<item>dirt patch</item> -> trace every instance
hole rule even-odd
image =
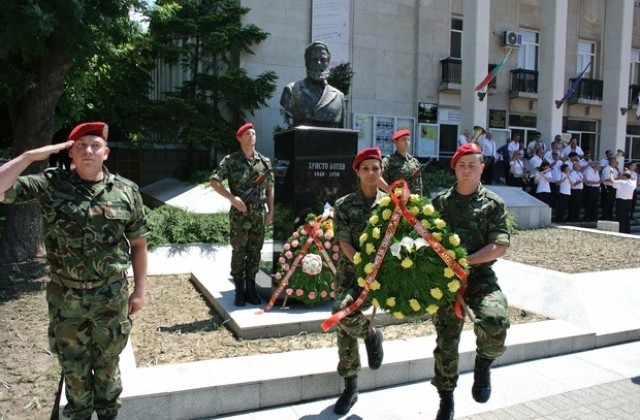
[[[300,333],[296,335],[274,338],[239,340],[224,325],[224,321],[193,285],[188,275],[174,275],[170,276],[152,276],[148,279],[145,309],[136,317],[131,337],[138,367],[144,367],[167,363],[184,362],[249,355],[277,353],[303,349],[332,347],[337,345],[334,333]],[[419,337],[435,333],[432,321],[409,320],[406,324],[383,326],[385,340]],[[538,321],[549,318],[533,313],[529,313],[514,307],[509,307],[509,315],[513,324]],[[472,323],[467,320],[464,329],[472,329]],[[181,309],[178,311],[167,311],[168,307]]]

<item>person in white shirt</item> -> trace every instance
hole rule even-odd
[[[626,233],[630,233],[631,203],[637,184],[631,177],[631,173],[627,170],[624,170],[619,180],[613,178],[613,173],[611,173],[609,179],[612,183],[615,190],[616,198],[615,204],[616,218],[619,224],[619,232]]]
[[[543,152],[547,151],[546,150],[546,146],[544,142],[542,140],[542,136],[540,132],[536,132],[534,136],[533,135],[533,140],[528,143],[527,148],[527,154],[529,157],[533,157],[538,149],[542,149]]]
[[[602,216],[603,220],[614,220],[613,213],[616,193],[613,184],[612,179],[619,179],[619,172],[617,168],[618,163],[616,159],[612,157],[609,160],[609,164],[602,169],[603,189],[601,198],[602,202]]]
[[[590,165],[583,169],[584,181],[585,211],[585,221],[597,221],[601,190],[601,180],[600,171],[601,167],[600,162],[592,161]]]
[[[515,133],[513,136],[512,140],[510,141],[508,145],[508,149],[511,157],[515,151],[519,151],[523,152],[525,150],[521,141],[521,137],[519,133]]]
[[[540,166],[543,162],[544,150],[540,149],[536,149],[535,155],[529,160],[529,164],[528,173],[529,178],[528,180],[530,184],[531,188],[530,193],[535,196],[535,187],[533,183],[535,179],[535,175],[536,171]],[[527,182],[527,180],[524,181]]]
[[[484,166],[483,171],[481,177],[481,182],[486,185],[492,184],[493,180],[495,164],[497,160],[497,147],[495,142],[493,139],[493,135],[490,131],[486,131],[485,137],[481,142],[481,146],[484,159]]]
[[[550,204],[551,194],[550,183],[552,178],[550,166],[547,161],[543,161],[538,169],[535,174],[536,190],[536,197],[541,201],[548,205]]]
[[[562,164],[560,169],[561,173],[561,177],[557,183],[559,187],[559,192],[556,205],[555,212],[555,223],[563,223],[565,220],[565,216],[567,212],[571,194],[571,183],[569,175],[571,168],[568,164]]]
[[[573,164],[573,168],[569,174],[569,178],[571,185],[571,195],[569,203],[569,209],[568,222],[578,222],[583,200],[583,190],[584,186],[583,181],[583,176],[579,165],[577,162]]]
[[[458,148],[465,144],[467,144],[471,135],[471,130],[469,129],[465,129],[462,134],[458,136],[457,142],[457,146]]]
[[[559,187],[557,183],[560,179],[561,175],[561,171],[560,169],[563,163],[562,159],[560,157],[561,152],[558,150],[553,150],[549,153],[545,154],[545,160],[549,162],[550,167],[551,171],[551,201],[550,205],[555,208],[556,203],[558,196],[558,191]],[[549,159],[546,158],[547,154],[550,155]]]
[[[570,140],[570,141],[569,145],[564,148],[562,154],[563,158],[569,157],[568,156],[570,152],[576,152],[579,157],[582,158],[584,154],[583,150],[582,149],[578,144],[577,146],[577,138],[573,137]]]
[[[519,151],[515,151],[512,156],[510,163],[509,179],[509,185],[524,188],[524,178],[525,174],[524,163],[521,158],[523,152]]]
[[[631,220],[634,220],[634,216],[636,209],[637,199],[638,193],[640,190],[640,183],[639,176],[637,170],[637,166],[636,162],[631,162],[627,164],[627,168],[631,175],[631,179],[636,182],[636,188],[634,192],[634,195],[632,199],[631,210]]]
[[[603,169],[607,167],[609,164],[609,160],[614,156],[612,151],[610,150],[606,150],[605,152],[605,156],[604,158],[600,160],[601,166]]]

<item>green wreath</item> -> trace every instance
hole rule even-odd
[[[456,298],[456,294],[463,285],[456,273],[416,230],[407,220],[406,216],[400,216],[399,222],[375,276],[370,282],[369,296],[373,306],[387,310],[400,320],[406,316],[419,316],[427,313],[434,314],[440,306],[450,305]],[[378,207],[374,210],[364,231],[360,237],[360,251],[354,255],[357,282],[360,287],[366,287],[368,275],[375,271],[376,256],[396,209],[395,200],[400,206],[402,194],[408,194],[401,188],[395,188],[395,183],[392,190],[396,198],[388,196],[382,198]],[[415,217],[420,224],[430,232],[434,240],[444,247],[443,251],[467,273],[468,269],[466,249],[460,245],[460,237],[451,231],[429,199],[413,194],[406,200],[406,211]]]

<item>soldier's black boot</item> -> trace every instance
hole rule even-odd
[[[474,383],[472,387],[472,395],[475,401],[483,404],[489,400],[491,393],[490,371],[490,367],[493,362],[493,359],[488,359],[477,356],[476,355],[474,373]]]
[[[100,414],[97,415],[98,419],[99,420],[117,420],[118,414],[117,412],[109,414],[104,414],[100,415]]]
[[[234,278],[235,292],[234,305],[240,307],[241,307],[245,306],[246,302],[245,301],[245,280],[243,279]]]
[[[246,278],[245,283],[246,283],[245,298],[247,302],[253,305],[261,305],[261,298],[257,295],[256,291],[255,274],[254,276],[250,276]]]
[[[365,339],[366,351],[367,349],[368,362],[370,369],[374,370],[379,368],[381,366],[384,356],[382,343],[383,341],[383,334],[378,328],[374,328],[369,331],[368,335]]]
[[[454,420],[454,406],[453,391],[438,390],[440,397],[440,404],[438,412],[435,420]]]
[[[345,388],[342,394],[339,398],[335,404],[334,409],[334,413],[339,414],[344,414],[348,413],[351,408],[357,401],[358,397],[358,393],[357,376],[349,378],[345,378]]]

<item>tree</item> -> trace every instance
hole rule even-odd
[[[5,1],[0,8],[0,66],[2,73],[0,80],[0,101],[8,110],[13,138],[12,155],[15,156],[26,150],[49,144],[59,124],[55,119],[57,105],[65,89],[65,79],[74,68],[99,56],[116,45],[122,44],[132,32],[132,25],[128,17],[130,8],[142,6],[135,0],[78,0],[67,2],[55,0]],[[6,220],[0,247],[0,261],[5,262],[23,261],[43,254],[42,225],[39,210],[35,204],[11,206],[6,211]],[[27,172],[38,172],[44,169],[45,163],[31,165]]]
[[[251,24],[243,25],[240,18],[250,10],[240,6],[239,0],[159,0],[150,12],[150,35],[160,66],[179,67],[185,76],[185,82],[165,94],[165,98],[154,105],[152,124],[146,128],[157,133],[157,138],[181,142],[190,145],[206,145],[225,152],[233,143],[235,128],[245,121],[245,115],[265,105],[275,90],[276,74],[269,70],[252,79],[244,69],[239,67],[239,57],[240,53],[253,54],[251,47],[267,38],[268,34]]]

